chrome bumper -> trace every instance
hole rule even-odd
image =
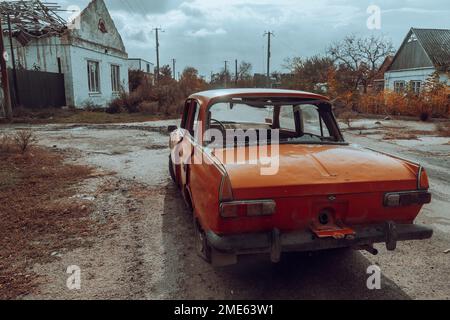
[[[259,253],[270,253],[273,262],[278,262],[282,252],[308,252],[339,248],[361,248],[378,243],[385,243],[388,250],[392,251],[395,250],[398,241],[420,240],[432,238],[433,230],[428,227],[411,224],[397,224],[393,222],[387,222],[382,225],[374,225],[354,228],[356,235],[342,239],[326,238],[319,239],[310,231],[293,232],[283,233],[276,229],[272,230],[271,232],[261,233],[220,236],[211,231],[207,231],[206,235],[210,246],[216,250],[228,254],[241,255]]]

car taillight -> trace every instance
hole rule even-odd
[[[220,213],[223,218],[252,217],[265,216],[273,215],[276,210],[276,203],[272,200],[262,200],[260,201],[246,201],[226,202],[221,204],[220,209]]]
[[[416,191],[412,192],[408,192],[390,193],[385,195],[384,202],[385,207],[401,207],[415,205],[420,205],[427,204],[431,202],[431,195],[429,192],[419,191],[419,192]]]
[[[423,167],[420,172],[419,181],[419,189],[422,190],[428,190],[429,188],[429,182],[427,173],[425,169]]]
[[[233,193],[232,189],[231,182],[228,175],[226,173],[222,178],[222,179],[219,191],[219,200],[222,202],[232,201],[233,199]]]

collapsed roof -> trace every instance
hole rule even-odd
[[[0,11],[3,29],[6,33],[8,29],[7,23],[8,15],[10,19],[12,34],[24,45],[32,38],[38,38],[60,34],[64,32],[67,28],[67,24],[65,20],[56,13],[59,11],[65,11],[59,6],[54,3],[45,3],[38,0],[26,1],[22,1],[0,1]]]

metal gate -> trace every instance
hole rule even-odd
[[[40,109],[50,107],[61,107],[66,105],[65,87],[64,80],[64,74],[25,70],[16,70],[17,80],[17,93],[12,70],[8,70],[9,73],[11,97],[13,106],[21,106],[27,108]]]

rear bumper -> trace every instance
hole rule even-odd
[[[295,252],[316,251],[339,248],[361,248],[378,243],[386,243],[387,249],[392,251],[396,249],[397,241],[420,240],[432,238],[433,232],[431,228],[423,226],[411,224],[396,224],[392,222],[387,222],[382,225],[373,225],[353,228],[357,234],[353,236],[342,239],[327,238],[323,239],[318,238],[309,230],[298,232],[281,233],[276,229],[271,232],[263,233],[247,234],[224,236],[220,236],[209,230],[206,234],[210,246],[215,249],[223,253],[239,255],[258,253],[270,253],[273,261],[275,262],[280,259],[281,252]]]

